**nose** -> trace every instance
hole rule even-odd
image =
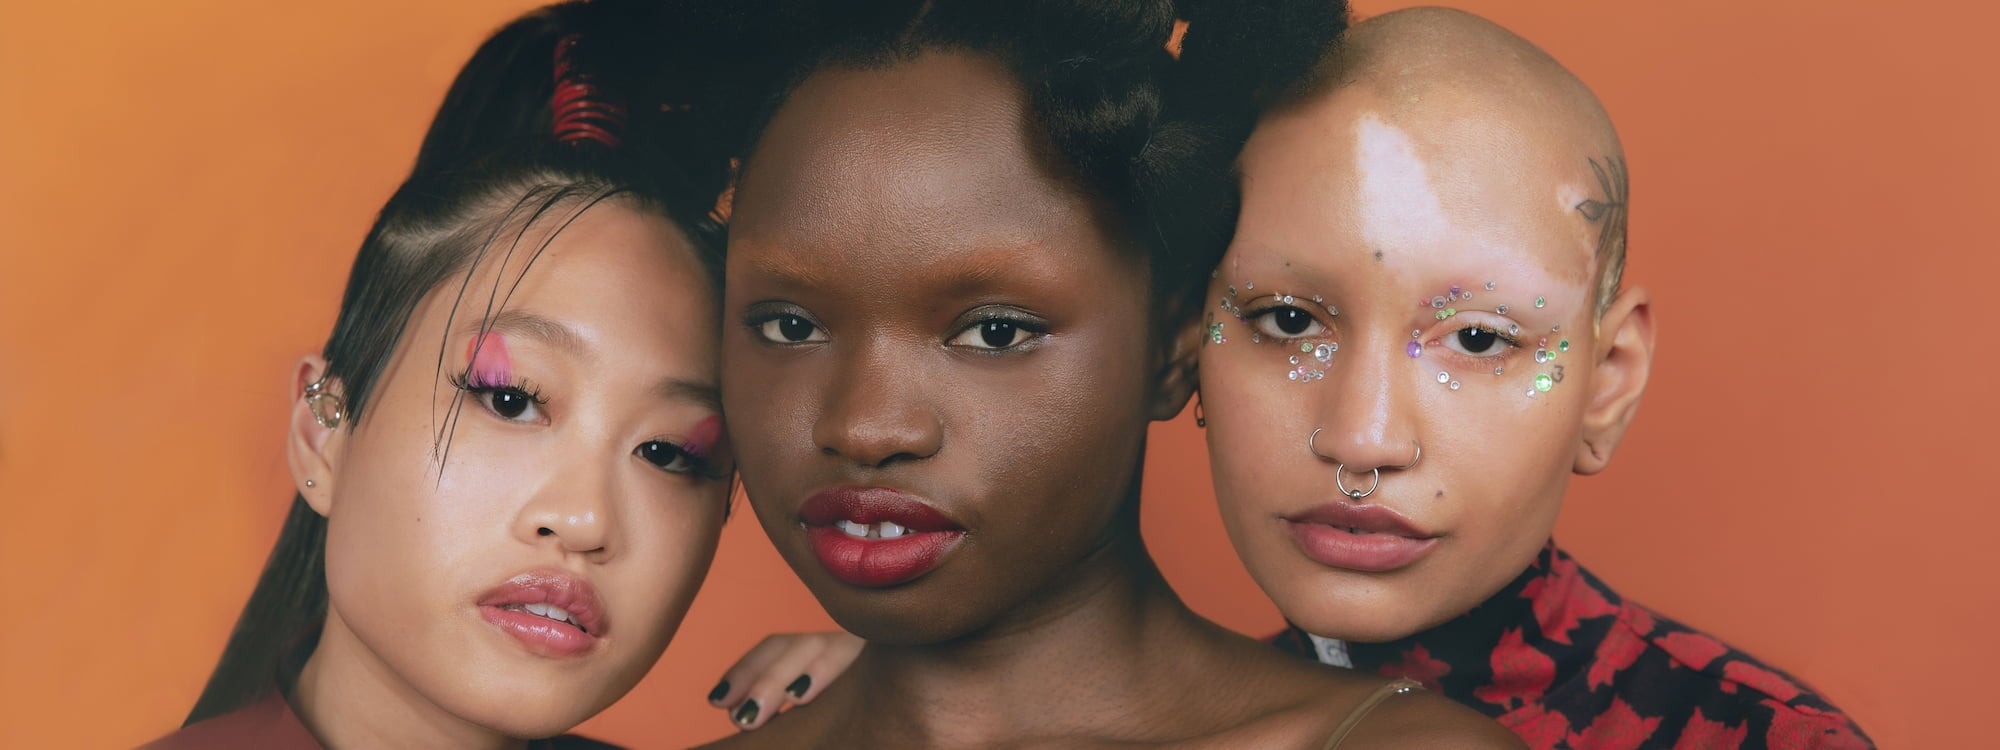
[[[1413,469],[1420,459],[1413,378],[1408,357],[1399,350],[1392,352],[1381,342],[1372,342],[1364,349],[1377,354],[1352,356],[1345,367],[1332,368],[1320,385],[1327,389],[1317,413],[1319,420],[1313,427],[1315,432],[1302,437],[1307,443],[1306,448],[1323,462],[1343,467],[1348,474]]]
[[[595,560],[609,558],[616,526],[612,498],[617,490],[611,467],[591,465],[580,459],[552,459],[552,466],[569,465],[571,470],[558,472],[538,488],[521,510],[513,525],[517,537],[531,544],[556,544],[565,552],[591,555]]]
[[[925,459],[936,454],[941,447],[943,427],[939,415],[931,408],[921,362],[915,357],[897,355],[894,342],[881,340],[859,350],[835,365],[812,436],[822,454],[839,457],[865,467],[880,468],[900,461]]]

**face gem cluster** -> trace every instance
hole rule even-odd
[[[1323,379],[1339,347],[1338,343],[1299,342],[1297,352],[1288,356],[1287,381],[1309,383]],[[1533,361],[1546,369],[1535,374],[1525,394],[1530,398],[1549,391],[1563,381],[1564,367],[1556,362],[1559,355],[1570,350],[1570,341],[1558,337],[1552,346],[1549,338],[1540,338]],[[1448,320],[1460,314],[1457,305],[1475,300],[1474,290],[1455,285],[1436,295],[1418,300],[1419,306],[1431,310],[1436,321]],[[1236,302],[1240,292],[1236,286],[1228,285],[1217,307],[1251,330],[1250,343],[1263,343],[1263,336],[1251,324],[1250,319]],[[1440,339],[1423,341],[1423,330],[1414,330],[1404,352],[1410,359],[1421,359],[1428,348],[1443,345]],[[1211,310],[1206,317],[1206,344],[1228,343],[1224,322]],[[1459,391],[1464,383],[1445,369],[1436,373],[1436,382],[1451,391]],[[1279,304],[1293,307],[1301,302],[1294,295],[1278,294],[1272,298]],[[1509,338],[1518,340],[1522,332],[1519,324],[1509,324],[1505,332]],[[1537,295],[1532,302],[1535,309],[1546,309],[1548,302],[1546,295]],[[1493,307],[1495,314],[1507,315],[1511,307],[1504,302]],[[1484,282],[1482,295],[1497,291],[1497,282]],[[1243,291],[1255,291],[1255,282],[1244,282]],[[1501,376],[1505,371],[1504,366],[1495,366],[1492,375]],[[1550,328],[1549,334],[1560,335],[1561,325]],[[1323,298],[1315,296],[1311,301],[1324,306]],[[1338,310],[1327,306],[1328,314],[1338,316]]]

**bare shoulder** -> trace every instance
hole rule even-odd
[[[1435,750],[1525,748],[1525,743],[1516,735],[1488,717],[1439,695],[1420,690],[1388,696],[1358,723],[1340,747],[1348,749],[1377,748],[1430,748]]]

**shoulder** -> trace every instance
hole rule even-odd
[[[1802,681],[1714,637],[1627,600],[1585,679],[1588,687],[1610,686],[1612,694],[1639,715],[1686,715],[1683,733],[1719,732],[1732,735],[1758,735],[1771,748],[1867,748],[1873,745],[1844,713]]]
[[[1391,695],[1360,720],[1340,748],[1426,748],[1442,750],[1527,747],[1519,737],[1495,721],[1472,709],[1433,693],[1419,689],[1400,694]]]
[[[267,696],[252,704],[223,715],[185,727],[142,746],[142,750],[193,750],[198,748],[209,750],[322,750],[322,747],[292,712],[281,694],[274,690]]]

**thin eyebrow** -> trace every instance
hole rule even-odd
[[[590,354],[590,348],[586,340],[572,328],[558,321],[536,314],[519,310],[504,310],[489,320],[472,322],[460,328],[459,334],[476,335],[486,331],[514,334],[536,339],[552,347],[564,350],[580,358],[587,358]]]
[[[656,393],[669,400],[690,401],[708,408],[717,413],[721,412],[721,404],[718,387],[712,383],[669,376],[661,381],[655,388]]]

